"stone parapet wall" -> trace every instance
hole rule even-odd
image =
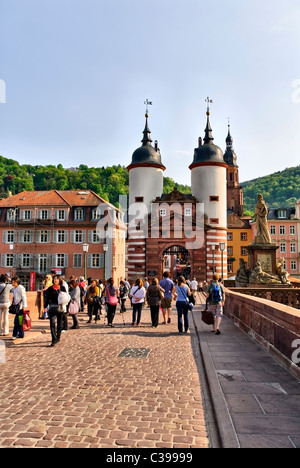
[[[293,363],[294,357],[300,358],[300,343],[295,342],[300,339],[300,312],[291,307],[287,306],[264,299],[251,296],[227,290],[226,297],[225,314],[240,328],[261,344],[274,355],[278,358],[283,365],[293,372],[296,376],[300,378],[300,363]],[[299,352],[297,353],[298,346]]]

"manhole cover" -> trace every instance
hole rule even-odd
[[[131,358],[139,358],[143,359],[147,358],[149,354],[151,351],[151,349],[143,348],[125,348],[121,353],[119,356],[120,357]]]

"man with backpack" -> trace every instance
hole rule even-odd
[[[216,274],[214,274],[212,283],[209,286],[207,291],[209,296],[208,299],[208,310],[212,313],[215,318],[215,322],[214,323],[212,332],[216,332],[216,336],[221,334],[220,330],[220,326],[222,321],[223,315],[223,309],[225,302],[225,290],[223,286],[219,281],[219,276]]]

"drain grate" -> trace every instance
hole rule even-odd
[[[120,354],[118,357],[132,358],[136,358],[145,359],[147,358],[151,351],[151,349],[143,348],[125,348]]]

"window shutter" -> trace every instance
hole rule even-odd
[[[89,244],[93,243],[93,232],[94,231],[90,230],[88,232],[88,242]]]
[[[82,242],[85,243],[86,243],[86,231],[84,231],[86,230],[82,231]]]
[[[7,243],[8,241],[7,242],[8,235],[8,231],[3,231],[2,234],[2,243]]]
[[[73,243],[75,242],[75,230],[74,232],[72,229],[71,234],[70,242]]]
[[[6,267],[6,254],[1,254],[1,267],[4,268]]]
[[[104,268],[104,254],[100,254],[100,268]]]
[[[19,233],[19,241],[20,243],[24,243],[24,232],[22,229]]]
[[[57,266],[57,256],[56,254],[52,254],[52,268],[56,268]]]
[[[41,231],[37,231],[36,234],[36,243],[41,243]]]
[[[92,254],[88,254],[87,257],[87,266],[88,268],[92,268]]]
[[[69,255],[67,254],[65,254],[64,259],[64,264],[65,268],[68,268],[69,264]]]

